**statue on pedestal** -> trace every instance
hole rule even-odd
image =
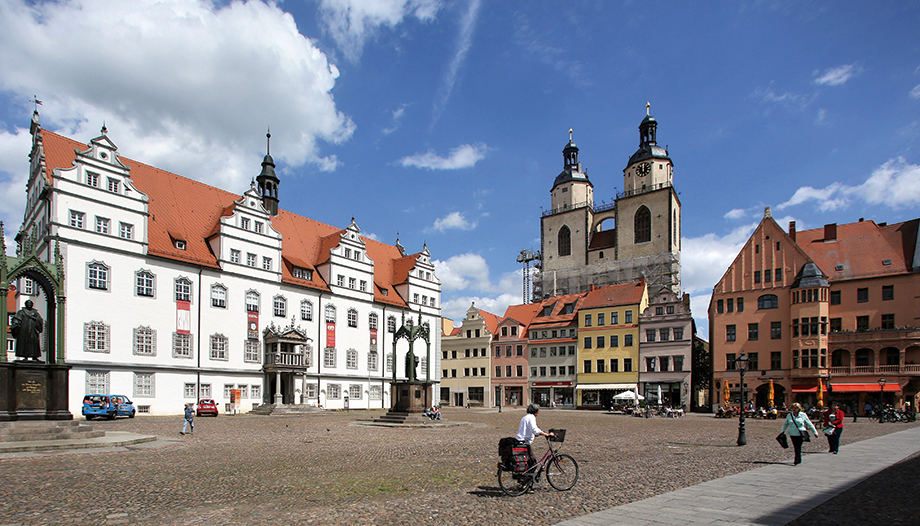
[[[15,355],[28,361],[40,361],[42,353],[41,346],[41,333],[43,332],[44,322],[38,311],[33,308],[33,300],[27,300],[24,307],[14,314],[10,326],[10,333],[16,340]]]

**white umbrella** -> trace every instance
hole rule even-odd
[[[619,400],[633,400],[637,399],[642,400],[646,398],[631,391],[625,391],[618,394],[612,398]]]
[[[657,390],[658,406],[662,405],[661,400],[662,402],[662,396],[661,387],[662,386],[658,385]]]

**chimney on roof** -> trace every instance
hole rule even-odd
[[[595,284],[590,284],[589,287],[589,291],[594,291],[596,288]]]
[[[790,221],[789,224],[789,236],[793,239],[791,240],[796,241],[796,222],[794,221]]]
[[[832,241],[837,239],[837,226],[835,222],[830,224],[826,224],[824,228],[825,231],[824,236],[824,241]]]

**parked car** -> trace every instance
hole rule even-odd
[[[89,421],[96,417],[105,418],[112,420],[119,416],[126,416],[130,418],[134,418],[136,413],[136,409],[132,401],[123,395],[93,394],[89,394],[84,397],[82,411],[83,416]]]
[[[218,417],[218,410],[216,402],[212,399],[203,399],[198,402],[196,416],[211,416]]]

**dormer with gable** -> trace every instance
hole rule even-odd
[[[259,191],[254,184],[241,197],[225,210],[219,221],[215,233],[208,238],[209,246],[218,259],[222,269],[229,272],[241,273],[274,281],[281,281],[282,263],[282,235],[272,226],[270,212],[265,208]]]
[[[44,170],[45,154],[42,137],[42,132],[35,113],[32,124],[33,146],[31,157],[31,175],[28,188],[29,198],[22,230],[58,236],[63,240],[73,240],[92,245],[103,245],[130,252],[145,253],[147,245],[148,196],[136,189],[130,175],[130,167],[120,160],[115,143],[107,136],[107,129],[103,125],[101,135],[91,140],[86,149],[74,148],[74,159],[70,168],[55,168],[50,175]],[[47,199],[55,204],[49,208],[40,203]]]
[[[423,313],[438,317],[440,310],[440,282],[435,274],[435,269],[426,244],[420,253],[402,258],[406,264],[412,264],[405,276],[394,276],[394,282],[398,283],[396,289],[409,305],[412,310],[419,310]]]
[[[374,289],[374,262],[368,254],[365,240],[360,236],[361,230],[352,216],[351,223],[343,230],[323,238],[322,246],[323,256],[329,254],[324,263],[318,266],[317,270],[335,293],[354,298],[358,298],[369,301],[373,299]]]

